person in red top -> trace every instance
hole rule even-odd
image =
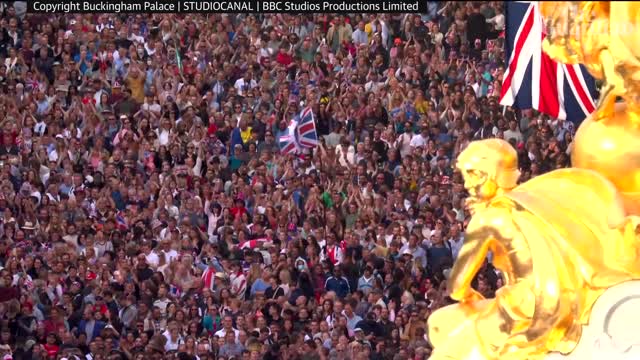
[[[54,334],[60,330],[60,328],[64,329],[65,327],[64,319],[61,314],[60,309],[56,307],[52,307],[50,315],[44,322],[44,329],[47,336],[50,334]]]
[[[277,63],[287,68],[289,68],[292,63],[293,63],[293,59],[291,55],[287,49],[283,46],[281,46],[277,55],[276,60]]]
[[[7,302],[13,299],[16,299],[20,297],[20,292],[18,287],[12,285],[13,280],[11,275],[7,270],[0,272],[0,303]]]
[[[238,198],[235,201],[235,206],[230,209],[231,212],[234,217],[241,217],[245,212],[246,214],[247,210],[244,205],[244,201],[242,199]]]
[[[96,302],[93,308],[94,308],[94,313],[95,311],[99,311],[104,315],[106,315],[108,310],[108,308],[104,301],[103,297],[101,296],[96,296]]]
[[[44,344],[44,348],[47,353],[48,357],[48,358],[55,359],[60,349],[59,345],[57,343],[57,337],[54,333],[50,333],[47,337],[46,344]]]

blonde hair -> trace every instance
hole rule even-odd
[[[405,290],[402,296],[404,298],[405,296],[407,300],[405,305],[411,305],[415,304],[415,300],[414,297],[411,292]]]

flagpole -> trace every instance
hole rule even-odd
[[[183,69],[182,62],[180,54],[179,47],[176,46],[176,61],[180,75],[183,76]]]

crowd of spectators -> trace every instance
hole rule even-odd
[[[226,14],[25,14],[24,2],[0,2],[0,359],[427,359],[431,351],[424,325],[431,312],[448,303],[445,280],[462,244],[468,215],[462,179],[453,166],[456,156],[472,139],[502,137],[518,148],[523,181],[553,168],[567,166],[573,129],[569,123],[498,105],[505,65],[503,2],[486,2],[429,2],[427,14]],[[305,107],[312,107],[321,144],[313,151],[282,155],[278,141],[292,118]],[[487,262],[473,284],[487,298],[501,285],[500,274]]]

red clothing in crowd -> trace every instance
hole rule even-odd
[[[60,349],[60,348],[58,345],[54,344],[45,344],[44,347],[45,351],[46,349],[47,355],[51,358],[55,358]]]
[[[237,207],[239,206],[236,206],[232,208],[231,207],[230,211],[234,217],[240,217],[247,212],[247,209],[243,206]]]
[[[65,330],[65,326],[64,322],[58,321],[56,321],[52,319],[47,319],[43,322],[45,334],[47,336],[52,333],[56,334],[61,328]]]
[[[285,52],[281,51],[280,51],[277,56],[276,59],[277,62],[282,65],[286,67],[288,67],[293,61],[293,60],[292,56]]]
[[[103,304],[99,306],[94,306],[94,312],[96,311],[100,311],[103,315],[107,315],[106,314],[108,310],[108,307],[104,304]]]
[[[0,287],[0,303],[1,303],[14,299],[19,298],[20,294],[18,288],[14,287],[10,286],[12,287]]]

